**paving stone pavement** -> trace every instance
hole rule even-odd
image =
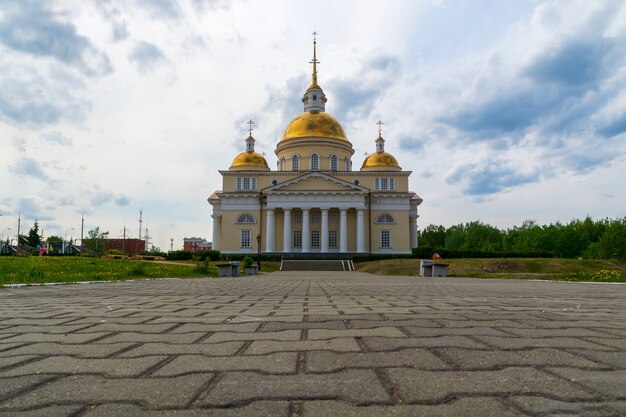
[[[291,272],[239,278],[151,280],[83,285],[63,285],[0,289],[0,415],[5,416],[345,416],[626,416],[626,286],[528,281],[373,276],[365,273]]]

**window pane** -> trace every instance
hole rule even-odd
[[[390,230],[381,230],[380,238],[380,242],[381,248],[390,248]]]
[[[375,180],[375,190],[379,190],[380,188],[380,180],[381,179],[377,178]]]
[[[390,178],[389,181],[389,189],[391,190],[395,190],[395,180],[394,178]]]
[[[337,162],[337,157],[336,155],[332,155],[331,158],[330,163],[331,161],[331,170],[333,171],[337,171],[337,166],[338,160]]]
[[[311,239],[310,246],[313,248],[319,248],[320,246],[320,231],[318,230],[312,230],[311,233]]]
[[[247,248],[251,247],[251,240],[250,235],[251,237],[251,231],[249,230],[241,230],[241,247],[243,248]]]
[[[387,190],[388,188],[388,182],[387,178],[382,178],[381,181],[381,190]]]
[[[299,171],[299,157],[298,155],[294,155],[292,158],[292,171]]]
[[[250,178],[246,177],[244,177],[243,180],[243,189],[245,190],[249,190],[250,188]]]
[[[338,220],[338,213],[335,211],[329,211],[328,214],[328,220],[329,224],[337,224]]]
[[[293,212],[292,219],[292,223],[295,224],[302,224],[302,212]]]
[[[257,188],[256,185],[257,181],[256,178],[251,178],[251,189],[255,189]]]
[[[310,214],[310,220],[311,224],[320,224],[321,222],[321,212],[317,211],[311,211]]]
[[[237,190],[241,190],[242,188],[242,178],[237,178]]]
[[[319,170],[319,156],[316,154],[312,154],[311,157],[311,170]]]
[[[296,248],[301,248],[302,246],[302,231],[300,230],[294,230],[293,233],[293,247]]]
[[[329,247],[332,248],[337,248],[338,246],[338,239],[337,230],[331,230],[330,229],[328,239],[329,237]]]

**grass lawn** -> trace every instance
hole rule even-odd
[[[459,277],[496,278],[541,279],[584,281],[626,282],[626,267],[615,262],[604,260],[589,260],[546,258],[465,258],[461,259],[446,259],[438,262],[449,264],[448,275]],[[358,271],[368,272],[383,275],[419,275],[419,259],[392,259],[386,260],[357,263],[356,267]]]
[[[146,278],[181,277],[198,277],[217,276],[216,269],[212,267],[203,270],[195,264],[181,264],[109,259],[81,257],[56,257],[52,256],[38,257],[17,257],[0,257],[0,284],[59,282],[92,281],[105,281]]]

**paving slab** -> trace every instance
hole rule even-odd
[[[184,416],[339,416],[611,416],[626,415],[626,286],[522,281],[378,276],[355,272],[282,272],[238,279],[175,279],[0,289],[0,416]]]

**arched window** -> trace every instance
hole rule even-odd
[[[285,169],[285,158],[283,157],[282,159],[281,157],[279,169],[280,171],[284,171]]]
[[[236,223],[256,223],[256,221],[255,217],[251,214],[247,213],[242,213],[244,214],[240,214],[237,218]]]
[[[378,215],[375,222],[378,224],[391,224],[395,223],[395,220],[391,214],[385,213],[381,213],[383,214]]]
[[[298,155],[293,155],[292,160],[292,171],[299,171],[300,167],[299,166],[300,159]]]
[[[309,169],[314,170],[319,170],[319,156],[317,153],[313,153],[310,158],[311,168]]]
[[[351,163],[349,158],[347,156],[344,161],[345,167],[345,171],[351,171]]]
[[[337,171],[338,169],[338,159],[336,155],[331,155],[330,160],[330,167],[331,171]]]

